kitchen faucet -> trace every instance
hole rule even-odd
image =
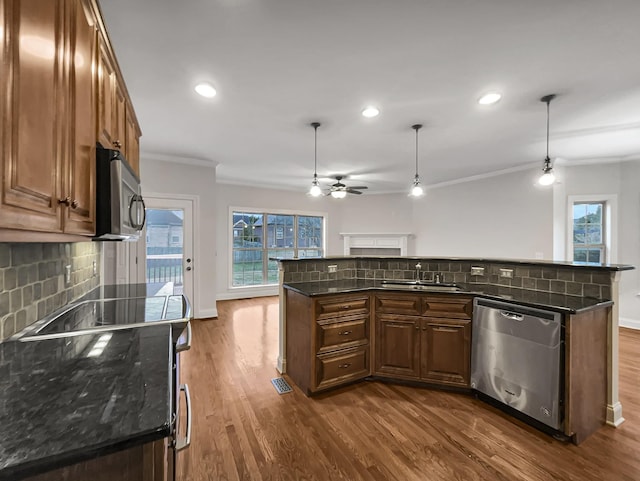
[[[436,284],[440,284],[442,279],[442,274],[440,273],[435,273],[434,276],[434,281]]]
[[[416,281],[419,282],[420,280],[420,275],[421,267],[422,267],[420,262],[419,262],[415,265],[416,271]]]

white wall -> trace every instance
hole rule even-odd
[[[192,306],[195,318],[213,317],[217,316],[216,303],[216,272],[218,268],[216,264],[216,212],[216,181],[215,168],[146,159],[143,154],[141,161],[141,176],[143,193],[189,195],[198,197],[199,212],[194,212],[194,223],[199,234],[198,239],[194,243],[194,269],[195,301]]]
[[[217,276],[218,299],[226,299],[278,294],[277,287],[259,288],[231,288],[229,276],[230,242],[231,236],[230,229],[229,208],[254,208],[266,211],[293,211],[315,213],[327,216],[327,255],[343,255],[343,239],[340,232],[382,233],[411,232],[411,202],[405,194],[351,196],[340,200],[327,197],[313,198],[302,192],[275,190],[228,184],[218,184],[216,188],[216,207],[218,223],[217,238],[218,251]]]
[[[622,273],[620,284],[620,312],[621,324],[640,329],[640,160],[624,162],[621,167],[620,220],[619,226],[620,232],[620,238],[618,247],[620,263],[627,263],[636,266],[635,270]]]
[[[553,189],[538,187],[535,182],[540,170],[533,169],[440,187],[430,188],[426,196],[414,202],[413,223],[416,234],[416,254],[426,256],[448,256],[535,259],[537,255],[550,260],[553,252]]]

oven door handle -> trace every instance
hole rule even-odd
[[[180,384],[180,391],[185,393],[186,407],[186,416],[187,424],[186,435],[184,439],[176,439],[175,446],[175,450],[178,451],[185,449],[189,447],[191,443],[192,420],[191,407],[191,400],[188,385],[186,384]]]
[[[190,321],[188,321],[186,327],[186,338],[185,342],[180,343],[176,345],[176,352],[180,352],[189,350],[191,348],[192,336],[192,330],[191,326]]]

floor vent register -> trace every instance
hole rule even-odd
[[[292,392],[292,388],[287,382],[284,378],[278,377],[280,378],[275,378],[271,379],[271,381],[276,390],[279,394],[284,394],[290,392]]]

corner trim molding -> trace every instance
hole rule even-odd
[[[616,427],[620,426],[625,420],[622,416],[622,406],[620,402],[617,402],[613,405],[609,404],[607,405],[606,418],[606,424],[611,426]]]
[[[217,308],[210,308],[208,309],[203,309],[199,310],[198,315],[195,319],[200,319],[217,318],[218,316]]]

